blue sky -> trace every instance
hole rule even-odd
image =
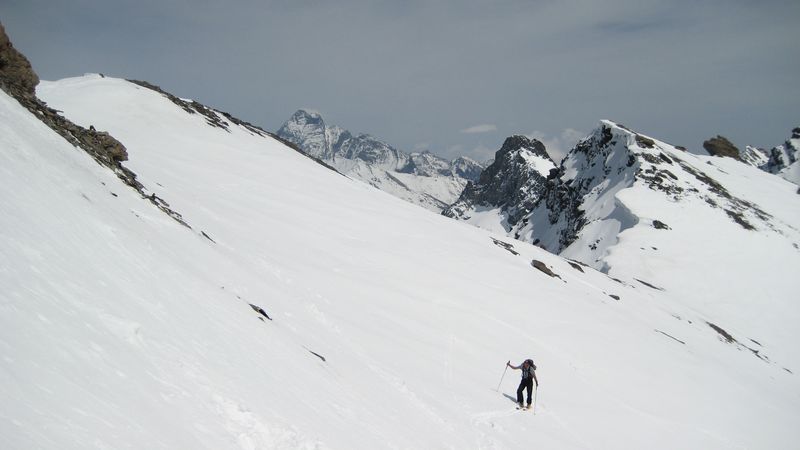
[[[732,0],[684,1],[619,0],[601,1],[439,1],[283,0],[273,1],[105,0],[2,0],[0,18],[16,47],[27,55],[42,79],[56,79],[91,72],[147,80],[179,96],[192,98],[274,131],[299,107],[319,110],[326,120],[354,131],[372,134],[405,151],[429,149],[447,158],[464,154],[483,161],[491,156],[508,134],[536,135],[558,154],[606,118],[668,142],[699,150],[704,139],[720,133],[740,145],[772,146],[781,143],[800,122],[797,104],[800,99],[800,2]]]

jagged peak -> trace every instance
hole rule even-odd
[[[546,151],[545,145],[537,139],[522,135],[513,135],[506,138],[502,146],[497,152],[495,156],[495,161],[500,160],[504,154],[505,155],[511,152],[515,152],[521,149],[526,149],[530,150],[537,155],[549,159],[550,158]]]
[[[485,165],[467,156],[460,156],[450,161],[452,165],[464,164],[477,166],[482,167]]]
[[[289,121],[309,123],[324,123],[322,116],[319,111],[312,109],[301,108],[296,111],[291,117]]]
[[[613,141],[622,141],[623,144],[636,154],[645,149],[653,149],[674,148],[680,150],[685,150],[685,148],[672,145],[636,131],[620,123],[610,120],[605,119],[599,121],[598,125],[587,137],[582,140],[569,152],[567,156],[576,152],[585,152],[590,147],[594,145],[598,145],[602,147]]]

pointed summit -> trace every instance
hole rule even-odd
[[[522,149],[526,149],[530,151],[535,155],[548,159],[550,158],[546,151],[544,144],[537,139],[533,139],[523,135],[512,135],[506,139],[501,147],[496,154],[495,160],[501,159],[502,155]]]
[[[304,152],[314,157],[324,160],[330,159],[333,155],[332,147],[327,137],[327,130],[326,125],[321,115],[317,112],[303,109],[299,109],[287,120],[277,132],[278,136],[299,146]]]
[[[545,146],[540,141],[521,135],[515,135],[507,138],[496,153],[494,162],[481,173],[477,182],[468,184],[456,203],[444,210],[443,215],[464,220],[469,220],[476,215],[478,210],[492,210],[502,218],[503,227],[512,228],[530,211],[544,193],[550,171],[555,169],[556,165],[548,155]]]

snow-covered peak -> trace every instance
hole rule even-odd
[[[762,169],[774,174],[778,174],[782,177],[796,184],[800,184],[800,127],[793,128],[791,137],[782,144],[771,149],[767,154],[768,159],[766,163],[761,166]]]
[[[294,144],[307,153],[318,157],[347,176],[363,181],[398,197],[437,212],[456,200],[469,179],[474,179],[481,170],[465,163],[459,168],[452,167],[451,163],[429,152],[408,154],[371,135],[363,133],[356,134],[338,126],[326,124],[319,113],[299,109],[277,132],[278,136]]]
[[[752,146],[746,146],[740,155],[741,160],[746,163],[756,167],[760,167],[766,164],[769,160],[768,151],[764,150],[764,149]]]
[[[487,225],[479,211],[486,210],[496,210],[506,231],[512,228],[530,212],[530,208],[536,203],[544,191],[547,177],[556,167],[548,155],[544,145],[539,141],[523,135],[515,135],[507,138],[496,153],[493,163],[484,169],[476,182],[468,184],[458,201],[443,211],[444,215],[477,224]],[[495,225],[490,225],[488,229],[495,229]]]
[[[800,185],[800,127],[797,127],[792,130],[792,136],[783,143],[768,150],[751,146],[747,146],[745,150],[741,152],[741,160],[746,163],[759,168],[769,173],[775,174],[795,184]]]
[[[316,112],[300,109],[293,114],[283,125],[277,132],[278,136],[291,142],[299,146],[303,151],[312,156],[324,160],[329,159],[332,155],[332,151],[325,123],[320,114]]]
[[[471,181],[478,181],[480,174],[485,166],[470,158],[465,156],[461,156],[451,161],[451,165],[453,174]]]
[[[422,176],[450,176],[452,172],[451,164],[447,161],[427,151],[423,152],[410,153],[410,164],[405,167],[403,171],[416,174]]]

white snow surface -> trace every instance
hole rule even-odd
[[[144,184],[184,216],[192,230],[177,224],[81,151],[72,147],[3,92],[0,97],[0,448],[204,448],[215,449],[364,448],[541,448],[554,449],[795,448],[800,436],[800,384],[795,374],[800,368],[794,335],[762,337],[744,326],[728,330],[726,323],[675,300],[679,293],[617,282],[597,271],[575,265],[535,247],[435,215],[324,168],[273,139],[257,136],[231,123],[230,131],[209,127],[201,117],[188,114],[156,92],[116,79],[87,76],[40,84],[39,95],[73,121],[108,131],[127,146],[130,166]],[[507,359],[517,364],[528,356],[536,360],[540,385],[535,413],[514,411],[512,400],[519,372],[502,372]],[[742,296],[731,300],[730,309],[757,319],[764,309],[761,299]],[[728,343],[705,322],[713,322],[771,359],[765,362],[743,347]],[[788,302],[776,328],[796,323],[797,306]],[[552,278],[530,266],[533,259],[542,261],[561,277]],[[262,306],[274,320],[262,321],[247,302]],[[685,282],[699,284],[706,276],[696,262],[696,275]],[[493,243],[493,238],[511,243],[517,256]],[[750,272],[737,265],[733,277],[746,277]],[[763,289],[787,289],[754,280]]]
[[[551,169],[555,169],[556,167],[552,160],[543,157],[536,154],[531,150],[527,149],[522,149],[519,154],[529,166],[533,168],[540,174],[545,177],[547,177]]]

